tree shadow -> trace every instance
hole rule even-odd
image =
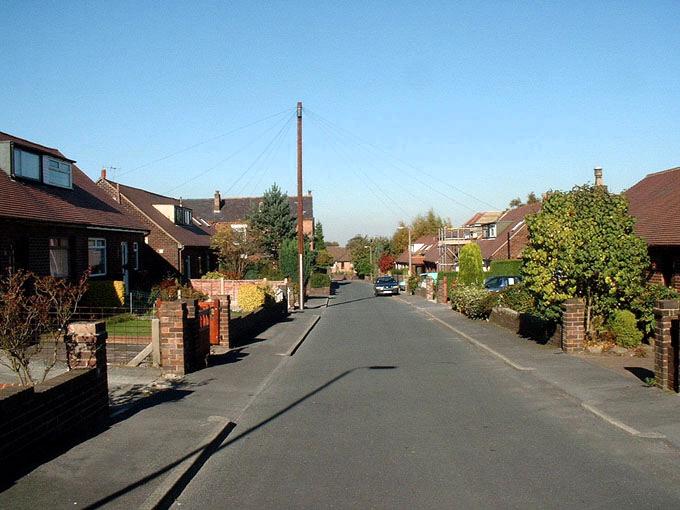
[[[655,378],[655,372],[649,369],[641,367],[624,367],[625,371],[626,370],[643,382],[646,382],[647,379]]]
[[[328,307],[332,307],[345,305],[348,304],[376,298],[375,296],[368,296],[366,297],[358,298],[351,300],[329,303]]]

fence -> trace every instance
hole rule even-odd
[[[288,280],[278,281],[271,281],[266,279],[252,280],[238,280],[216,279],[191,279],[191,286],[196,290],[210,297],[229,295],[231,299],[231,305],[233,309],[239,310],[238,297],[238,289],[244,285],[258,285],[269,286],[275,289],[278,288],[284,289],[288,287]],[[285,296],[286,291],[282,290],[283,296]]]

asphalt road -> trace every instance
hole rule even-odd
[[[590,414],[561,392],[544,386],[529,372],[519,372],[393,297],[373,298],[371,286],[361,283],[343,285],[299,351],[276,371],[270,382],[240,418],[235,429],[186,488],[175,503],[183,508],[542,508],[680,508],[680,454],[662,441],[631,437]]]

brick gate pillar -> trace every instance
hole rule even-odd
[[[585,306],[583,298],[573,298],[565,301],[562,305],[563,314],[562,341],[562,351],[569,353],[583,350],[583,345],[585,334]]]
[[[90,390],[94,399],[102,404],[101,412],[108,412],[108,393],[107,360],[106,341],[108,337],[105,321],[97,321],[93,322],[74,322],[69,324],[67,328],[69,346],[67,354],[69,368],[76,369],[96,368],[96,383]]]
[[[231,299],[229,295],[220,295],[215,297],[219,299],[220,328],[219,329],[219,345],[229,348],[231,347],[229,334],[230,318],[230,307]]]
[[[672,329],[673,321],[678,319],[680,312],[680,301],[676,300],[659,300],[654,310],[656,324],[654,338],[655,368],[655,376],[657,385],[664,389],[670,389],[669,383],[673,376],[670,371],[672,344]]]
[[[184,375],[187,370],[187,363],[184,338],[185,336],[185,326],[187,322],[188,308],[186,302],[176,301],[163,301],[158,311],[158,316],[160,320],[160,351],[161,365],[163,372]]]
[[[444,275],[438,280],[437,293],[437,297],[436,299],[438,303],[447,303],[448,299],[448,276]]]

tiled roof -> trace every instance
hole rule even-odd
[[[69,159],[56,149],[46,147],[0,132],[0,141],[12,141],[17,145],[72,162],[72,175],[73,189],[68,189],[20,179],[14,180],[9,176],[9,169],[0,169],[0,217],[53,223],[74,224],[87,226],[146,231],[147,229],[137,221],[129,216],[102,190]]]
[[[499,226],[496,239],[481,239],[477,241],[481,251],[483,259],[508,259],[508,233],[510,236],[510,258],[514,259],[520,257],[522,252],[528,241],[527,230],[525,220],[526,216],[538,212],[541,207],[541,202],[523,205],[505,212],[498,220]]]
[[[118,185],[122,197],[128,200],[148,218],[179,243],[186,246],[210,246],[212,229],[208,226],[200,227],[194,224],[189,226],[175,224],[153,206],[167,204],[180,205],[180,201],[174,198],[161,195],[137,188],[116,183],[107,179],[102,178],[97,182],[101,185],[109,185],[111,190],[116,190]],[[193,217],[200,221],[200,217],[193,210]],[[191,208],[184,200],[181,205]]]
[[[484,211],[477,213],[466,222],[465,222],[463,226],[483,225],[496,222],[503,213],[504,212],[498,211]]]
[[[412,262],[415,257],[426,262],[437,263],[439,258],[438,236],[430,235],[426,235],[420,237],[411,243],[414,246],[421,245],[412,252]],[[396,262],[407,265],[409,248],[408,248],[402,252],[397,259]]]
[[[680,246],[680,167],[677,167],[648,175],[625,192],[630,204],[629,213],[636,218],[635,232],[650,245],[661,246]]]
[[[262,197],[239,197],[235,198],[222,198],[220,212],[214,213],[214,199],[187,199],[183,202],[194,211],[198,215],[211,223],[225,222],[229,223],[244,222],[252,210],[257,207],[263,199]],[[313,197],[310,195],[303,195],[303,219],[313,219]],[[297,217],[297,196],[288,197],[292,216]]]
[[[334,262],[343,262],[350,261],[351,259],[348,248],[337,246],[328,246],[326,249],[333,258]]]

